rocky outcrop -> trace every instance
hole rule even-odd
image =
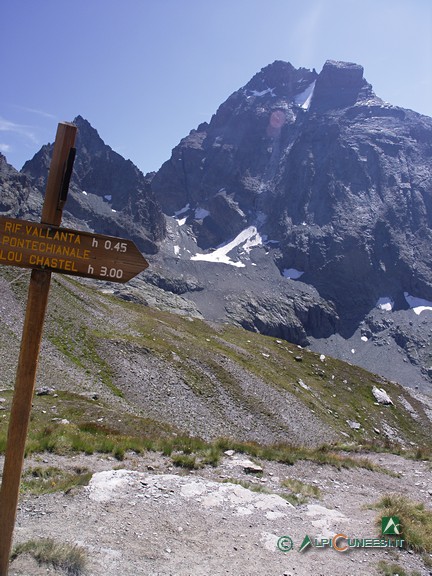
[[[245,86],[233,94],[221,105],[209,124],[204,123],[194,130],[174,148],[171,159],[164,164],[152,180],[152,185],[165,213],[171,214],[187,205],[209,208],[208,202],[213,203],[215,196],[223,192],[233,210],[232,215],[235,219],[241,210],[249,220],[256,208],[254,204],[275,168],[274,161],[270,148],[274,138],[280,131],[281,126],[294,119],[289,106],[316,80],[317,73],[302,69],[296,70],[291,64],[278,61],[264,69]],[[226,215],[213,213],[202,226],[202,235],[206,234],[208,228],[212,229],[212,219],[220,228]],[[198,245],[202,237],[198,234]]]
[[[336,331],[338,326],[338,319],[334,309],[326,303],[303,293],[293,298],[283,299],[268,295],[251,294],[246,290],[244,294],[231,296],[226,305],[227,314],[232,322],[248,330],[279,338],[304,346],[309,344],[308,334],[315,337],[328,337]]]
[[[130,160],[126,160],[104,143],[95,129],[79,115],[73,122],[78,128],[76,147],[77,152],[67,205],[67,211],[99,233],[117,236],[126,236],[134,241],[142,251],[151,254],[156,252],[158,243],[165,235],[165,221],[159,204],[156,200],[150,186],[149,182],[139,170]],[[52,152],[52,145],[45,145],[23,168],[23,173],[32,178],[39,190],[44,190]]]
[[[400,308],[407,307],[402,295],[405,291],[432,301],[432,172],[431,163],[432,119],[392,105],[378,98],[363,76],[363,68],[357,64],[327,61],[320,73],[277,61],[261,70],[248,84],[231,95],[220,107],[209,123],[201,124],[173,149],[172,156],[154,176],[151,185],[165,212],[169,215],[181,210],[201,249],[210,249],[230,240],[247,226],[256,225],[260,233],[273,241],[275,261],[281,271],[292,268],[303,272],[302,281],[314,286],[323,298],[334,306],[341,320],[340,329],[348,337],[381,297],[388,294]]]
[[[167,274],[161,275],[163,274],[150,270],[146,274],[146,282],[163,290],[179,295],[189,292],[200,291],[204,289],[204,287],[193,275],[183,274],[175,276]]]
[[[19,213],[21,206],[25,203],[29,196],[31,188],[31,182],[25,175],[19,172],[11,165],[7,163],[6,157],[0,153],[0,214],[6,216],[12,215],[15,216]]]
[[[355,105],[359,100],[373,98],[374,96],[371,85],[367,83],[363,76],[363,67],[354,63],[341,62],[329,60],[325,64],[317,79],[315,88],[313,101],[311,107],[311,112],[323,112],[340,108],[347,108]]]

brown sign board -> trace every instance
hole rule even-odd
[[[23,220],[0,217],[0,264],[10,265],[19,267],[45,270],[72,275],[123,283],[128,281],[148,267],[148,263],[132,241],[120,238],[64,228]]]

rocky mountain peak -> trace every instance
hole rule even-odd
[[[84,222],[96,232],[116,236],[125,236],[135,241],[141,250],[149,254],[157,252],[157,244],[165,235],[165,220],[148,181],[139,169],[129,160],[125,159],[106,144],[88,121],[79,115],[73,120],[78,129],[76,144],[77,151],[67,206],[67,210],[71,216]],[[44,191],[52,154],[53,144],[47,144],[23,167],[23,172],[30,177],[40,192]]]
[[[277,61],[264,68],[222,104],[208,124],[202,124],[182,140],[173,150],[171,159],[164,164],[152,180],[152,187],[165,212],[171,215],[179,213],[199,249],[212,253],[225,243],[228,247],[236,239],[252,229],[272,243],[265,244],[282,275],[298,274],[302,282],[311,286],[337,311],[343,333],[350,335],[382,296],[388,296],[399,308],[407,307],[404,292],[432,301],[431,241],[432,237],[432,175],[427,133],[432,138],[432,120],[386,103],[376,96],[363,75],[363,66],[353,63],[328,60],[320,73],[302,68],[296,69],[289,63]]]
[[[147,177],[108,146],[88,121],[78,115],[77,154],[67,207],[70,217],[100,233],[132,238],[145,253],[154,255],[150,280],[159,289],[185,298],[174,305],[216,322],[227,321],[306,346],[313,338],[329,342],[328,354],[341,354],[342,339],[330,342],[332,335],[342,336],[344,342],[358,338],[348,356],[370,339],[364,365],[375,370],[383,365],[381,357],[372,365],[375,342],[393,342],[409,351],[397,364],[392,356],[385,369],[398,377],[402,365],[406,383],[421,370],[422,378],[432,378],[423,317],[414,324],[408,307],[432,308],[432,176],[431,163],[432,119],[387,103],[375,95],[359,64],[328,60],[320,73],[280,61],[272,62],[226,99],[207,123],[200,124],[180,141],[157,173]],[[1,211],[13,214],[38,214],[53,145],[45,145],[19,174],[0,156]],[[414,366],[412,373],[405,370],[405,360]],[[420,367],[420,354],[426,359]]]
[[[292,98],[297,94],[305,89],[309,84],[315,80],[318,76],[314,70],[312,71],[302,68],[296,69],[291,63],[282,61],[276,61],[265,67],[250,80],[244,87],[244,93],[251,95],[264,95],[267,93],[274,97]]]
[[[85,119],[79,114],[72,122],[77,126],[78,130],[77,136],[78,142],[77,147],[78,145],[81,149],[85,148],[90,153],[101,153],[105,148],[112,149],[106,145],[95,128],[91,125],[89,121]]]

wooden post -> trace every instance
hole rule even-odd
[[[35,383],[38,360],[51,277],[51,271],[33,270],[30,281],[26,314],[24,324],[13,399],[11,408],[8,435],[0,496],[0,576],[7,576],[19,494],[19,490],[24,458],[24,454]],[[74,145],[77,128],[71,123],[60,123],[58,127],[47,184],[41,220],[45,224],[60,226],[63,208],[60,194],[64,181],[64,177],[70,152]]]

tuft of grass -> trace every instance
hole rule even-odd
[[[415,571],[409,573],[405,571],[405,569],[396,563],[388,563],[385,561],[379,561],[378,566],[379,573],[383,576],[422,576],[419,572]]]
[[[423,555],[422,553],[422,559],[424,564],[426,568],[432,569],[432,555],[424,553]],[[431,569],[430,571],[432,571]]]
[[[204,452],[204,456],[202,461],[204,465],[210,465],[213,467],[217,467],[219,464],[222,456],[222,452],[217,446],[213,444]]]
[[[376,521],[377,525],[381,528],[381,516],[395,516],[399,517],[402,528],[402,536],[407,547],[419,553],[432,553],[432,510],[426,510],[424,504],[412,501],[404,496],[397,494],[391,494],[383,497],[375,507],[382,511]]]
[[[214,444],[208,444],[198,439],[188,438],[179,438],[174,440],[174,446],[172,442],[168,451],[168,443],[164,442],[165,453],[169,451],[172,461],[174,465],[188,469],[197,469],[202,468],[207,465],[217,467],[221,459],[222,453],[218,446]],[[173,454],[171,453],[175,450],[182,452]]]
[[[250,490],[257,493],[272,494],[273,492],[266,487],[262,485],[249,482],[244,480],[233,478],[226,478],[222,480],[222,483],[229,483],[239,485],[246,489]]]
[[[277,492],[271,490],[267,487],[261,484],[250,483],[250,482],[241,479],[231,478],[222,479],[222,483],[230,483],[242,486],[244,488],[252,491],[257,493],[270,494],[276,494],[290,503],[295,506],[303,504],[307,501],[307,497],[299,492],[295,493]]]
[[[202,467],[200,462],[197,459],[196,455],[190,454],[186,454],[175,454],[171,456],[172,461],[175,466],[180,467],[191,470],[198,469]]]
[[[432,460],[432,450],[427,447],[421,446],[416,449],[414,456],[413,454],[413,459],[418,460],[424,461],[428,461]]]
[[[76,468],[72,471],[67,471],[54,467],[34,467],[25,471],[22,478],[21,487],[21,492],[39,495],[44,494],[51,493],[59,491],[66,492],[77,486],[82,486],[87,485],[91,478],[92,474],[87,468]]]
[[[278,462],[291,465],[298,461],[303,460],[309,461],[323,465],[330,465],[336,467],[339,471],[343,468],[363,468],[372,471],[376,471],[388,473],[387,470],[373,463],[370,459],[362,457],[354,458],[342,452],[337,446],[333,446],[326,444],[315,448],[311,448],[303,446],[297,446],[285,443],[281,443],[272,445],[262,445],[252,442],[238,442],[223,438],[216,441],[216,445],[223,451],[228,449],[232,449],[240,453],[244,453],[259,459]]]
[[[60,569],[68,576],[80,576],[85,573],[87,558],[84,550],[78,546],[65,543],[59,543],[52,539],[48,538],[44,539],[34,540],[19,544],[15,547],[11,556],[12,561],[16,559],[20,554],[27,553],[34,557],[39,565],[45,565]]]
[[[305,503],[311,498],[321,498],[321,492],[319,487],[305,483],[299,480],[291,478],[287,478],[281,482],[281,486],[290,490],[290,494],[282,494],[282,496],[291,503],[295,505],[300,505]]]
[[[227,478],[222,480],[223,483],[230,483],[239,485],[254,492],[268,494],[277,494],[289,502],[294,505],[300,505],[306,502],[310,496],[317,497],[321,496],[319,488],[303,483],[300,481],[292,479],[287,479],[280,484],[284,488],[289,488],[291,493],[273,491],[264,485],[249,482],[241,479],[231,478]]]
[[[100,453],[111,454],[120,461],[124,459],[127,452],[141,453],[145,451],[161,452],[165,457],[177,453],[196,456],[196,461],[201,466],[209,465],[218,466],[224,451],[231,449],[238,453],[243,453],[258,461],[275,461],[291,465],[300,460],[310,461],[317,464],[334,466],[338,469],[347,468],[360,468],[389,474],[389,471],[375,464],[369,459],[348,451],[347,445],[323,445],[315,448],[282,443],[264,445],[249,441],[239,441],[228,438],[220,438],[209,442],[199,438],[185,435],[172,426],[147,418],[131,415],[111,408],[100,401],[96,402],[82,396],[68,392],[58,391],[57,397],[43,396],[34,396],[34,403],[26,446],[26,456],[35,453],[48,452],[65,455],[78,452],[88,454]],[[7,432],[7,418],[0,418],[0,452],[4,452]],[[11,394],[4,393],[8,399]]]

